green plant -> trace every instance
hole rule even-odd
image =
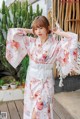
[[[5,80],[1,79],[0,79],[0,87],[6,85],[8,85],[7,81],[6,83]]]
[[[1,78],[0,81],[5,83],[6,84],[10,84],[12,82],[10,81],[15,81],[15,78],[11,76],[5,76]]]
[[[4,85],[5,83],[5,81],[0,79],[0,87]]]
[[[15,85],[19,86],[21,83],[19,81],[13,80],[15,81],[11,81],[10,85],[11,83],[11,85]]]
[[[36,6],[36,10],[34,13],[32,5],[29,5],[27,0],[26,1],[21,3],[20,1],[16,1],[13,3],[8,7],[5,5],[5,1],[3,1],[2,8],[0,11],[0,16],[1,14],[0,21],[0,61],[2,65],[1,64],[2,69],[7,70],[18,82],[18,79],[21,83],[23,79],[24,81],[26,76],[26,72],[28,65],[29,60],[28,56],[25,57],[19,66],[15,69],[8,63],[5,57],[6,46],[7,32],[9,28],[13,27],[18,28],[16,27],[24,28],[22,27],[27,28],[31,28],[31,24],[35,17],[41,15],[42,15],[42,9],[39,8],[39,5]]]

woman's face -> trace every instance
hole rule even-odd
[[[36,28],[34,32],[35,32],[35,33],[38,37],[45,38],[47,34],[47,31],[45,27],[38,27],[40,28]]]

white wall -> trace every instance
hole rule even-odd
[[[0,0],[0,7],[1,9],[2,5],[3,0]]]
[[[36,6],[38,3],[41,9],[42,7],[43,11],[43,15],[45,15],[46,17],[47,13],[47,6],[45,2],[45,0],[41,0],[33,4],[33,9],[36,10]]]

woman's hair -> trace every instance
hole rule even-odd
[[[31,24],[33,31],[34,35],[35,33],[35,29],[41,27],[47,28],[46,29],[48,34],[51,33],[50,28],[49,30],[50,25],[48,19],[44,16],[39,16],[37,17],[36,17],[32,23],[32,26]]]

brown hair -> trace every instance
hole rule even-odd
[[[33,31],[33,33],[35,33],[35,29],[41,27],[47,28],[46,29],[48,34],[52,32],[50,31],[49,27],[50,25],[48,19],[44,16],[39,16],[37,17],[36,17],[32,23],[32,26],[31,24]]]

